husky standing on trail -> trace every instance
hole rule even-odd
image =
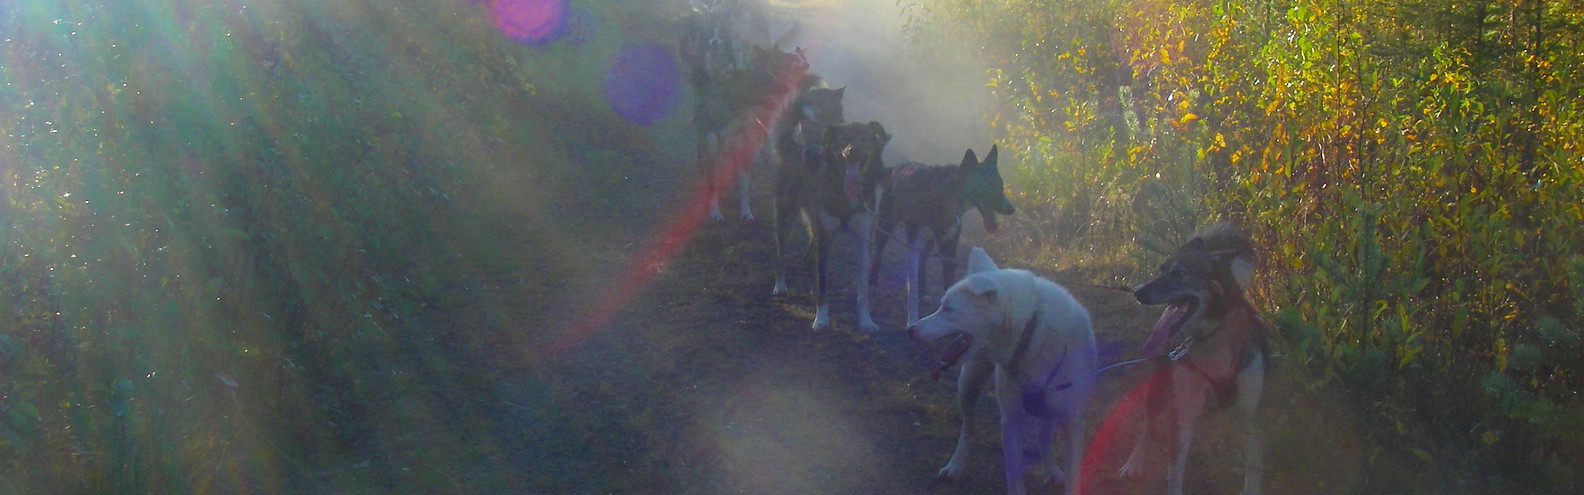
[[[773,223],[778,269],[773,294],[787,293],[784,270],[780,269],[786,229],[801,212],[803,197],[803,185],[811,154],[817,155],[823,144],[821,140],[829,127],[844,123],[842,99],[846,88],[830,89],[821,76],[807,73],[799,83],[798,95],[777,123],[774,136],[776,155],[779,160],[776,166],[776,189],[773,198]],[[781,186],[782,180],[789,183]]]
[[[744,122],[745,114],[767,94],[772,93],[779,77],[788,77],[783,70],[788,66],[779,47],[798,34],[796,25],[779,39],[771,41],[763,4],[750,0],[690,0],[692,12],[684,18],[678,49],[679,58],[691,68],[688,78],[694,99],[695,155],[709,191],[710,217],[716,220],[724,219],[719,208],[719,195],[712,167],[715,158],[719,156],[733,129],[754,126],[762,133],[769,123]],[[738,178],[741,219],[753,220],[745,168]],[[754,159],[760,163],[772,161],[773,148],[768,140],[757,150]],[[804,70],[808,65],[800,51],[794,51]]]
[[[873,204],[877,184],[885,169],[882,159],[883,149],[892,137],[879,122],[841,124],[827,127],[818,147],[805,151],[803,160],[784,164],[777,168],[775,213],[776,277],[775,293],[786,293],[784,256],[786,227],[797,214],[809,228],[814,257],[812,270],[815,303],[817,307],[813,328],[817,330],[830,326],[828,294],[829,278],[829,256],[834,236],[845,229],[859,242],[860,274],[867,273],[871,265],[869,246],[874,219]],[[869,312],[868,283],[859,275],[857,299],[858,324],[865,333],[879,331]]]
[[[977,209],[987,232],[993,233],[999,228],[994,214],[1011,215],[1015,210],[1004,194],[1003,182],[997,167],[998,149],[994,144],[983,162],[979,161],[972,149],[967,150],[959,166],[931,167],[916,163],[905,163],[891,170],[889,185],[880,196],[877,231],[872,250],[875,269],[868,274],[871,286],[878,286],[880,260],[886,242],[893,237],[902,242],[907,251],[906,277],[907,283],[907,323],[911,324],[919,319],[919,301],[925,281],[926,256],[939,250],[943,288],[956,283],[956,251],[961,232],[961,217],[969,209]],[[922,235],[927,228],[930,236]]]
[[[943,296],[939,310],[908,327],[909,335],[927,343],[956,333],[961,335],[938,363],[933,375],[961,360],[963,364],[958,383],[962,428],[950,461],[938,473],[940,479],[961,480],[968,466],[966,458],[973,435],[975,403],[992,371],[995,379],[995,396],[1001,416],[1001,437],[1008,494],[1025,494],[1025,440],[1033,430],[1042,471],[1049,480],[1063,482],[1067,495],[1075,494],[1083,455],[1083,410],[1093,389],[1093,380],[1079,380],[1094,371],[1098,357],[1089,313],[1062,287],[1025,270],[999,269],[981,248],[973,248],[968,258],[968,276],[950,287]],[[1066,472],[1058,466],[1052,448],[1054,429],[1059,425],[1066,428]]]
[[[1159,356],[1176,335],[1186,335],[1173,355],[1177,355],[1147,385],[1144,428],[1132,453],[1119,472],[1124,476],[1142,476],[1144,451],[1159,432],[1149,432],[1150,417],[1164,408],[1173,413],[1177,431],[1167,482],[1169,495],[1182,495],[1187,457],[1196,421],[1212,406],[1235,406],[1243,425],[1245,473],[1243,495],[1259,494],[1262,464],[1262,441],[1256,428],[1256,412],[1265,379],[1267,352],[1264,336],[1265,328],[1245,294],[1252,280],[1255,258],[1254,245],[1248,237],[1230,223],[1213,225],[1185,244],[1161,264],[1159,277],[1135,289],[1135,298],[1144,305],[1168,305],[1144,345],[1144,356]]]

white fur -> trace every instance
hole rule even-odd
[[[932,341],[960,332],[970,334],[974,342],[962,359],[962,371],[959,380],[959,404],[964,419],[957,446],[949,462],[939,471],[938,478],[961,479],[966,471],[975,402],[987,378],[994,375],[996,400],[1001,413],[1002,439],[1008,494],[1025,494],[1023,446],[1028,432],[1035,430],[1044,476],[1059,481],[1065,477],[1052,452],[1052,434],[1059,423],[1066,434],[1065,471],[1073,476],[1065,479],[1066,494],[1075,494],[1083,448],[1083,410],[1093,390],[1093,381],[1082,379],[1095,369],[1097,362],[1093,330],[1088,312],[1062,287],[1025,270],[999,269],[983,250],[975,247],[969,254],[967,277],[950,287],[942,298],[942,308],[909,327],[910,334],[921,340]],[[1051,417],[1039,418],[1027,412],[1023,402],[1023,388],[1030,384],[1044,386],[1044,400]],[[1024,328],[1037,313],[1039,317],[1023,354],[1017,357],[1020,376],[1012,375],[1012,359]],[[1059,392],[1055,387],[1069,382],[1073,385]]]

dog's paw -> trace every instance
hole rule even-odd
[[[1119,477],[1126,479],[1133,479],[1143,476],[1142,462],[1138,457],[1138,453],[1134,452],[1118,471]]]
[[[864,332],[873,334],[879,332],[879,327],[874,321],[870,320],[864,320],[860,322],[860,327]]]
[[[812,330],[823,330],[830,327],[830,315],[828,303],[817,306],[816,313],[812,326]]]
[[[949,463],[939,470],[936,477],[937,481],[950,482],[958,482],[964,480],[965,471],[964,467],[951,463]]]
[[[1044,469],[1037,471],[1038,476],[1043,483],[1054,484],[1065,484],[1067,479],[1064,471],[1054,464],[1050,464]]]
[[[716,205],[711,205],[709,213],[710,219],[717,221],[724,220],[724,216]]]
[[[782,295],[787,294],[788,290],[785,280],[777,280],[772,290],[772,295]]]
[[[743,209],[740,214],[740,220],[745,221],[752,221],[756,220],[756,219],[752,212],[747,209]]]

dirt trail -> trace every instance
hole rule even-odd
[[[811,331],[812,305],[805,269],[794,268],[792,296],[770,296],[772,250],[767,222],[710,222],[635,301],[599,333],[540,367],[521,366],[503,372],[496,386],[509,419],[501,424],[516,465],[534,466],[521,482],[537,493],[1004,493],[994,404],[980,401],[981,434],[971,458],[970,479],[963,484],[938,484],[933,476],[950,454],[958,427],[954,379],[928,380],[928,364],[938,351],[907,339],[900,331],[905,313],[898,287],[875,290],[875,316],[883,332],[866,336],[854,326],[852,280],[856,270],[851,243],[839,242],[832,330]],[[1094,316],[1104,363],[1131,358],[1155,314],[1119,292],[1069,286]],[[1267,489],[1287,493],[1330,493],[1353,482],[1346,475],[1349,458],[1282,453],[1290,435],[1267,435]],[[1212,414],[1201,429],[1191,464],[1190,493],[1222,493],[1241,485],[1240,444],[1227,414]],[[1268,431],[1316,422],[1327,406],[1294,403],[1289,383],[1277,380],[1269,388]],[[1147,372],[1141,369],[1107,375],[1088,412],[1089,439],[1117,398]],[[1151,493],[1153,481],[1097,480],[1104,493]],[[632,258],[642,242],[630,242],[615,250],[588,250],[591,259]],[[1346,435],[1338,435],[1328,449],[1344,452],[1351,448]],[[973,224],[963,245],[979,245],[983,235]],[[555,328],[554,318],[524,314],[520,318]],[[596,290],[604,273],[590,273],[582,288]],[[885,264],[894,272],[900,264],[900,252],[890,251]],[[1034,488],[1034,493],[1057,493],[1060,486]],[[530,353],[536,339],[517,343]],[[614,271],[619,262],[593,272]]]
[[[851,247],[838,252],[841,263],[832,330],[811,332],[812,309],[805,270],[793,270],[794,296],[770,296],[772,250],[766,223],[725,222],[708,225],[668,267],[655,284],[604,331],[554,361],[549,371],[537,375],[553,389],[550,404],[574,405],[573,420],[589,427],[581,441],[588,450],[568,453],[588,458],[581,467],[621,459],[627,469],[598,468],[608,479],[558,480],[553,472],[541,487],[572,491],[750,493],[999,493],[999,451],[994,436],[984,437],[974,462],[974,481],[962,486],[933,483],[934,474],[950,453],[957,425],[951,380],[928,381],[927,372],[931,352],[901,335],[902,302],[895,291],[880,291],[875,316],[887,331],[873,336],[860,333],[853,324]],[[993,431],[994,408],[986,402],[986,431]]]
[[[599,233],[582,232],[560,256],[571,267],[548,275],[540,270],[542,252],[523,253],[522,268],[484,281],[489,296],[469,324],[502,329],[472,344],[493,371],[495,447],[509,457],[505,464],[526,467],[512,479],[495,481],[548,493],[1003,493],[994,405],[981,400],[982,436],[976,444],[969,481],[959,485],[938,484],[933,477],[950,453],[958,428],[953,379],[928,380],[928,365],[935,352],[901,334],[905,314],[900,283],[901,247],[893,243],[884,259],[885,276],[874,293],[875,317],[884,331],[868,336],[854,327],[853,286],[857,254],[848,235],[837,238],[832,330],[810,331],[813,312],[807,269],[796,263],[791,271],[792,296],[771,296],[773,250],[768,222],[708,222],[642,293],[596,334],[567,351],[543,360],[537,351],[566,331],[648,245],[647,237],[683,197],[691,167],[653,164],[634,168],[623,198],[629,206],[614,210],[611,217],[582,219],[605,226]],[[1074,290],[1090,308],[1125,307],[1128,311],[1096,310],[1099,328],[1139,327],[1117,318],[1140,318],[1137,306],[1115,292]],[[963,245],[980,245],[985,236],[970,213]],[[755,171],[755,191],[769,191],[763,171]],[[755,204],[761,218],[770,216],[768,201],[761,197]]]

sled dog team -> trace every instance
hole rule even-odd
[[[844,230],[858,241],[857,324],[866,333],[880,330],[870,315],[869,288],[878,283],[878,260],[888,240],[896,240],[906,248],[907,335],[925,343],[956,336],[933,372],[959,364],[958,393],[962,424],[956,448],[937,478],[958,481],[966,475],[976,402],[991,377],[999,413],[1007,492],[1024,494],[1027,471],[1064,486],[1067,494],[1079,493],[1084,409],[1093,390],[1099,365],[1091,319],[1084,307],[1062,286],[1025,270],[999,268],[982,248],[969,252],[966,277],[956,280],[956,252],[964,213],[977,209],[988,233],[997,231],[996,215],[1013,214],[997,166],[999,150],[993,145],[982,160],[969,148],[957,165],[928,166],[910,162],[887,168],[881,157],[891,136],[879,122],[846,122],[841,108],[846,87],[831,88],[822,77],[805,71],[810,65],[801,50],[781,51],[781,45],[796,35],[796,27],[772,42],[763,12],[746,0],[692,0],[693,12],[685,20],[678,54],[691,70],[697,159],[714,192],[711,164],[727,142],[748,131],[768,134],[753,161],[774,167],[773,219],[776,259],[774,294],[786,294],[787,227],[799,219],[809,231],[815,330],[831,325],[828,295],[832,239]],[[1259,494],[1262,444],[1254,423],[1267,360],[1263,326],[1245,294],[1252,279],[1256,252],[1250,238],[1225,222],[1203,230],[1161,263],[1158,277],[1132,290],[1139,303],[1166,306],[1144,344],[1144,358],[1161,363],[1147,387],[1142,430],[1119,476],[1142,477],[1152,442],[1169,442],[1167,493],[1180,495],[1195,422],[1213,407],[1232,406],[1244,429],[1244,494]],[[919,308],[927,256],[939,258],[945,290],[937,310],[921,319]],[[740,216],[752,220],[746,180],[739,179]],[[1150,417],[1168,413],[1174,431],[1150,431]],[[772,123],[746,116],[757,104],[773,106]],[[761,101],[780,86],[793,92],[788,104]],[[1052,446],[1058,427],[1064,438],[1061,467]],[[711,218],[721,219],[718,196],[709,197]]]

